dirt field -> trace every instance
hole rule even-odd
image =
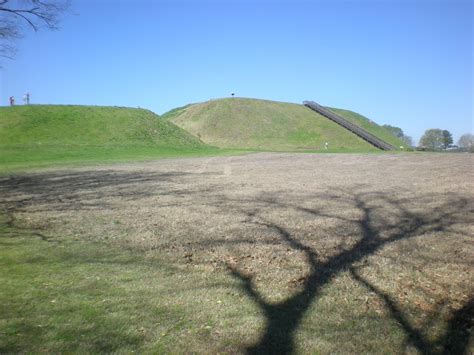
[[[7,214],[10,224],[39,231],[36,236],[46,239],[81,239],[100,240],[143,251],[145,257],[158,256],[182,272],[200,276],[208,286],[223,275],[230,280],[227,289],[234,313],[231,324],[206,338],[211,351],[286,352],[377,352],[377,346],[396,352],[452,352],[473,351],[469,340],[474,304],[474,155],[470,154],[359,154],[278,154],[263,153],[243,156],[166,160],[146,163],[47,171],[0,178],[0,207]],[[207,305],[209,292],[192,294],[184,303],[202,302],[204,311],[213,309]],[[231,317],[225,311],[220,317]]]

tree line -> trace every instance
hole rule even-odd
[[[437,129],[428,129],[421,138],[419,143],[418,150],[438,151],[445,150],[450,148],[457,149],[464,151],[474,152],[474,135],[469,133],[462,135],[457,142],[457,146],[453,146],[453,139],[452,135],[449,131],[436,128]],[[389,125],[383,125],[383,127],[389,131],[393,135],[405,142],[408,147],[414,147],[413,140],[410,136],[405,135],[402,129],[398,127]]]
[[[432,151],[438,151],[445,150],[450,148],[465,151],[474,152],[474,135],[469,133],[464,134],[460,137],[458,141],[457,146],[453,146],[453,139],[452,135],[448,130],[434,129],[427,129],[420,140],[419,147],[422,149]]]

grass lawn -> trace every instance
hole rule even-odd
[[[198,288],[206,283],[199,274],[174,268],[156,257],[148,257],[144,254],[104,244],[70,240],[66,238],[44,238],[36,233],[8,228],[4,224],[0,232],[0,281],[2,286],[0,290],[0,353],[35,352],[63,353],[68,352],[159,352],[199,350],[204,353],[209,340],[219,323],[218,314],[191,302],[191,293],[187,288]],[[218,301],[231,302],[224,286],[218,285],[211,291],[215,309],[224,308]]]
[[[454,354],[473,351],[471,332],[474,309],[473,189],[467,166],[473,163],[471,154],[319,154],[263,153],[247,155],[164,160],[157,164],[121,164],[9,174],[0,178],[0,353],[74,352],[227,353],[395,353]]]
[[[135,162],[165,158],[207,156],[217,156],[233,154],[241,154],[245,151],[241,151],[226,149],[221,149],[207,146],[199,147],[175,147],[163,146],[165,147],[140,145],[130,146],[101,146],[75,145],[71,146],[55,145],[41,145],[37,146],[26,145],[22,146],[14,146],[4,147],[0,146],[0,174],[28,170],[35,168],[70,166],[97,165],[105,163],[120,162]]]

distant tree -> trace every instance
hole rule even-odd
[[[392,134],[393,135],[399,138],[402,138],[404,135],[404,133],[402,129],[398,127],[393,126],[386,124],[387,125],[383,125],[383,127],[390,131]]]
[[[443,130],[439,129],[428,129],[421,138],[420,141],[420,146],[432,151],[439,150],[443,149],[444,147],[445,138],[444,137]]]
[[[459,147],[471,152],[474,152],[474,135],[469,133],[465,134],[464,134],[459,138],[458,143]]]
[[[384,128],[388,130],[391,134],[403,141],[407,147],[413,147],[413,142],[412,137],[405,135],[402,129],[398,127],[385,124],[387,125],[383,125]]]
[[[452,135],[448,130],[443,130],[443,138],[444,148],[446,149],[449,145],[453,144],[453,140]]]
[[[26,28],[30,28],[36,32],[42,28],[46,28],[50,30],[57,30],[59,22],[59,17],[69,6],[69,0],[0,0],[0,57],[12,59],[16,53],[16,49],[14,42],[23,36]]]
[[[404,135],[402,136],[404,137],[400,137],[402,138],[400,139],[404,141],[406,146],[409,147],[413,147],[413,141],[412,137]]]

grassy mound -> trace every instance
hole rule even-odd
[[[0,167],[5,168],[48,165],[53,163],[133,159],[143,159],[164,156],[172,156],[212,150],[195,137],[170,122],[160,120],[158,116],[150,111],[142,109],[115,107],[32,105],[30,106],[4,107],[0,108]]]
[[[288,150],[324,150],[324,144],[328,141],[330,151],[377,151],[378,149],[335,123],[307,108],[302,105],[261,100],[239,98],[211,100],[210,101],[178,108],[164,114],[162,118],[172,122],[209,144],[224,148],[239,148],[283,151]],[[398,139],[391,136],[388,131],[365,118],[349,111],[334,110],[345,117],[383,139],[389,135],[387,141],[393,144]],[[397,142],[395,146],[402,145]]]

